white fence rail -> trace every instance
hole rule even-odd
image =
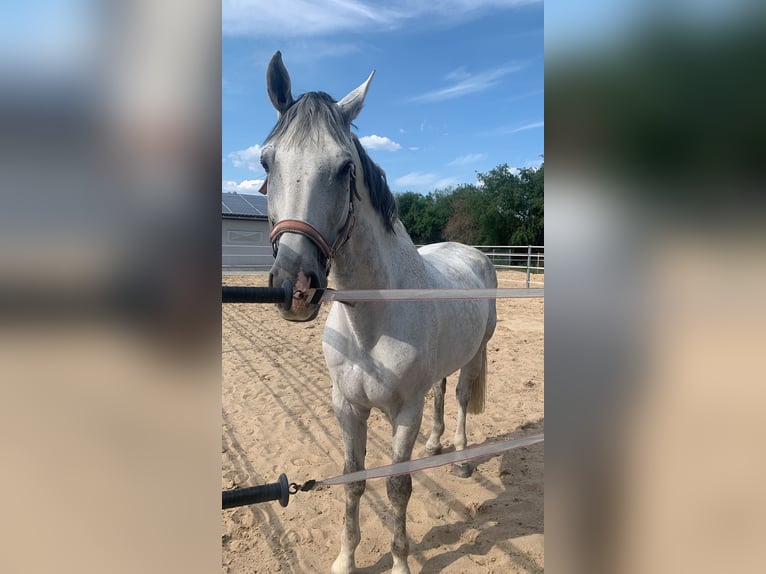
[[[519,246],[513,246],[471,245],[486,254],[496,269],[514,269],[526,272],[526,287],[529,288],[531,283],[542,285],[543,281],[535,281],[530,276],[544,273],[544,246],[535,246],[531,245]],[[415,247],[420,247],[423,245],[418,245]]]
[[[494,246],[474,245],[473,247],[485,253],[496,268],[501,269],[514,269],[526,272],[526,287],[529,288],[531,282],[536,282],[531,280],[531,275],[544,273],[544,246],[535,246],[531,245],[521,246]]]

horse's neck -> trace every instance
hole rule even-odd
[[[365,214],[359,213],[359,219],[348,241],[339,251],[332,268],[331,277],[333,287],[339,290],[350,289],[388,289],[426,287],[427,275],[424,261],[418,252],[401,224],[397,222],[396,233],[385,230],[378,214],[368,207]],[[348,344],[369,350],[381,340],[381,333],[394,334],[395,338],[405,340],[400,332],[401,322],[396,320],[395,303],[385,302],[352,305],[334,305],[330,311],[327,325],[333,330],[343,333]]]
[[[332,280],[336,289],[379,289],[412,287],[418,285],[424,274],[424,262],[401,225],[397,222],[397,233],[387,231],[384,227],[379,215],[368,206],[360,206],[358,219],[348,241],[339,251],[332,269]]]

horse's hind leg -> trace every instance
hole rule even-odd
[[[453,441],[456,451],[460,451],[464,449],[467,443],[466,430],[466,412],[479,413],[483,411],[486,373],[486,343],[481,346],[472,360],[461,369],[456,394],[458,404],[457,425]],[[453,473],[464,478],[471,476],[474,467],[467,462],[453,464]]]
[[[333,406],[343,437],[345,456],[344,473],[352,472],[363,469],[366,449],[368,411],[364,412],[359,410],[346,401],[334,387],[333,392]],[[332,574],[347,574],[355,570],[355,551],[361,539],[359,520],[359,504],[366,485],[365,481],[359,481],[345,485],[345,513],[340,552],[333,564],[331,570]]]
[[[391,549],[393,560],[392,574],[410,574],[407,560],[409,549],[406,528],[406,512],[412,489],[411,474],[397,476],[389,477],[386,484],[388,497],[393,507],[394,522]],[[392,419],[393,431],[393,463],[409,460],[417,437],[421,422],[423,409],[423,400],[410,403]]]
[[[442,380],[437,382],[433,385],[434,397],[433,422],[432,430],[426,445],[426,450],[429,455],[433,455],[437,454],[441,451],[442,447],[440,440],[445,430],[444,415],[444,399],[446,388],[447,379],[443,378]]]

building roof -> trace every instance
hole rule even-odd
[[[267,200],[265,196],[261,195],[247,195],[234,192],[222,192],[222,216],[225,218],[242,218],[263,219],[267,219]]]

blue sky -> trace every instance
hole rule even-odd
[[[227,0],[223,1],[222,190],[255,193],[265,175],[258,162],[259,147],[277,119],[266,93],[265,70],[271,55],[279,49],[291,77],[294,96],[309,91],[325,91],[338,100],[364,81],[372,69],[376,71],[362,112],[355,122],[356,132],[372,158],[385,170],[392,191],[426,192],[476,180],[476,171],[485,172],[504,162],[515,168],[540,165],[544,147],[543,2],[524,0],[448,0],[437,3],[421,0],[378,2],[354,0],[313,1],[307,0]]]

